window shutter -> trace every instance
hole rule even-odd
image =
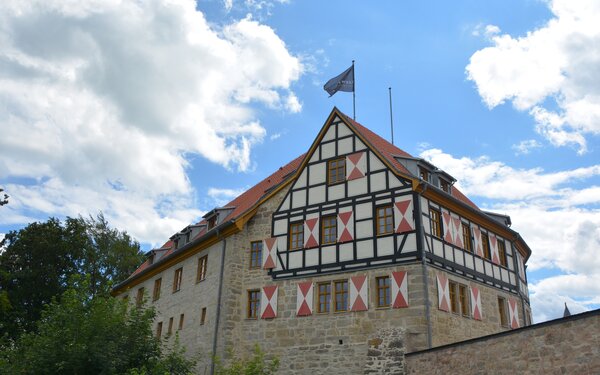
[[[440,310],[448,312],[450,311],[449,304],[450,297],[449,295],[448,280],[443,274],[439,273],[437,275],[438,297],[438,306]]]
[[[488,233],[489,235],[490,249],[492,257],[492,262],[495,264],[500,264],[499,258],[498,249],[497,239],[495,235],[489,232]]]
[[[319,217],[313,218],[307,218],[304,223],[304,248],[313,248],[319,246]]]
[[[509,310],[509,318],[510,326],[513,330],[520,327],[519,320],[518,308],[518,304],[516,299],[509,298],[508,300]]]
[[[442,211],[443,225],[443,237],[446,242],[450,243],[454,243],[453,236],[452,224],[452,220],[449,212],[447,211]]]
[[[462,222],[460,218],[460,217],[453,215],[451,216],[452,222],[453,234],[454,238],[454,242],[453,242],[457,247],[462,248],[464,247],[462,236]]]
[[[407,271],[399,271],[397,272],[392,272],[392,282],[391,286],[392,302],[392,308],[401,308],[408,307],[408,300],[407,277]]]
[[[266,286],[262,288],[261,293],[261,319],[269,319],[277,317],[277,307],[278,287],[275,285],[271,286]]]
[[[337,242],[346,242],[354,240],[354,216],[352,208],[342,208],[338,214],[337,219]]]
[[[366,274],[361,276],[355,276],[350,278],[350,287],[349,291],[350,303],[350,311],[363,311],[368,310],[368,283],[366,279]]]
[[[394,216],[395,232],[398,233],[413,231],[415,227],[413,215],[413,201],[411,195],[400,197],[396,197],[394,205]]]
[[[271,269],[277,267],[277,238],[268,238],[263,240],[263,250],[262,259],[263,263],[262,265],[263,269]]]
[[[313,306],[312,307],[313,299],[313,282],[302,282],[297,284],[297,299],[296,316],[308,316],[312,314]]]
[[[365,176],[367,171],[366,154],[365,152],[356,152],[358,153],[351,154],[346,157],[346,180],[352,180],[361,178]]]
[[[482,320],[481,296],[477,287],[472,286],[470,287],[471,307],[471,316],[476,320]]]
[[[482,241],[481,236],[481,232],[479,228],[475,226],[472,226],[472,230],[474,243],[474,247],[476,255],[483,257]]]

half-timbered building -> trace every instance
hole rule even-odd
[[[202,221],[175,234],[159,249],[150,251],[148,258],[133,275],[113,289],[116,296],[139,296],[138,303],[152,304],[157,308],[156,334],[168,341],[177,333],[190,354],[201,355],[200,373],[210,373],[212,355],[225,356],[227,347],[239,352],[249,352],[256,343],[281,360],[281,373],[307,373],[326,368],[328,373],[361,373],[366,361],[370,339],[386,328],[402,329],[404,345],[411,352],[532,324],[525,266],[531,251],[519,234],[510,228],[511,222],[507,216],[481,210],[455,187],[455,178],[425,160],[411,156],[334,108],[307,152],[292,161],[226,205],[208,212]]]

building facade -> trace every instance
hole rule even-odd
[[[212,373],[212,354],[226,358],[228,347],[241,354],[251,351],[255,344],[281,360],[280,373],[298,374],[325,371],[332,374],[363,373],[371,338],[388,329],[402,329],[404,349],[412,352],[532,324],[524,263],[532,253],[522,238],[510,226],[510,217],[482,211],[453,185],[456,179],[423,159],[412,157],[334,108],[309,150],[226,205],[210,211],[200,223],[188,227],[173,236],[162,248],[150,251],[147,261],[128,279],[115,287],[113,294],[139,304],[152,304],[157,308],[156,335],[172,341],[176,332],[189,355],[200,357],[199,373]]]

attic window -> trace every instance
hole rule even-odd
[[[328,184],[335,184],[340,183],[345,181],[346,177],[346,169],[345,158],[341,158],[337,159],[331,160],[328,163]]]
[[[423,167],[419,167],[419,177],[423,180],[425,181],[429,181],[429,172],[425,169]]]
[[[217,217],[216,215],[208,219],[208,225],[207,230],[209,230],[215,227],[216,225]]]
[[[442,179],[440,179],[440,188],[447,193],[450,193],[450,184],[446,181]]]

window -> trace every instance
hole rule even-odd
[[[204,325],[205,324],[206,316],[206,307],[203,307],[201,311],[200,325]]]
[[[507,310],[507,308],[506,299],[502,297],[498,297],[498,307],[499,311],[500,325],[504,327],[508,327]]]
[[[427,181],[429,181],[429,174],[427,170],[421,167],[419,167],[419,176],[422,180]]]
[[[460,310],[462,315],[465,316],[470,316],[469,302],[468,297],[467,290],[468,292],[467,286],[459,284],[459,294]]]
[[[481,233],[481,239],[484,257],[487,259],[491,260],[491,254],[489,244],[489,239],[487,234],[485,233]]]
[[[178,326],[178,330],[182,330],[183,329],[184,319],[184,314],[180,314],[179,322]]]
[[[430,217],[431,235],[441,238],[442,229],[441,231],[440,213],[436,210],[431,208],[429,209]]]
[[[335,243],[337,240],[337,216],[333,215],[329,216],[325,216],[321,218],[322,226],[322,238],[321,243],[326,244]]]
[[[449,193],[450,191],[450,186],[448,182],[442,179],[440,179],[440,188],[445,192]]]
[[[210,230],[216,226],[217,219],[217,215],[214,215],[208,219],[207,226],[207,230]]]
[[[377,217],[376,226],[376,231],[377,235],[381,235],[388,234],[393,232],[393,213],[391,204],[386,206],[376,207],[376,219]]]
[[[262,264],[262,241],[253,241],[255,242],[251,242],[250,257],[250,268],[253,269],[257,268],[261,268]]]
[[[260,290],[249,290],[248,293],[248,300],[247,317],[250,319],[257,319],[260,307]]]
[[[469,225],[465,223],[462,223],[462,230],[463,242],[464,250],[471,252],[472,252],[471,231]]]
[[[170,317],[169,322],[167,335],[171,335],[172,333],[173,328],[173,324],[174,318],[172,317]]]
[[[290,235],[289,246],[289,250],[300,249],[303,247],[304,238],[303,234],[303,230],[304,226],[302,222],[292,223],[290,225],[289,237]]]
[[[335,312],[342,312],[348,310],[348,280],[343,280],[341,281],[334,281],[334,296],[335,300],[334,309]]]
[[[142,287],[137,290],[136,301],[136,305],[137,307],[141,307],[143,303],[144,297],[144,287]]]
[[[153,297],[153,301],[155,301],[159,299],[160,297],[161,288],[162,278],[159,278],[154,281]]]
[[[162,334],[162,328],[163,324],[162,322],[158,322],[157,324],[156,331],[156,338],[161,338]]]
[[[504,241],[498,240],[497,243],[500,260],[501,265],[505,267],[507,267],[507,260],[506,253],[506,249]]]
[[[376,277],[377,299],[377,307],[389,307],[391,303],[390,304],[391,299],[390,290],[390,277],[388,276]]]
[[[181,287],[182,277],[182,273],[183,269],[182,268],[178,268],[180,269],[175,270],[173,285],[173,293],[174,293],[179,291]]]
[[[198,259],[197,274],[196,281],[197,283],[202,281],[205,280],[206,276],[207,264],[207,256],[203,256]]]
[[[334,184],[344,182],[346,178],[346,165],[345,158],[338,159],[332,160],[328,162],[328,184]]]
[[[449,289],[451,310],[453,314],[454,313],[459,314],[466,317],[470,316],[470,313],[468,297],[468,288],[466,285],[460,284],[449,280]]]
[[[318,298],[318,306],[317,313],[327,313],[330,311],[331,283],[319,283],[317,292]]]

